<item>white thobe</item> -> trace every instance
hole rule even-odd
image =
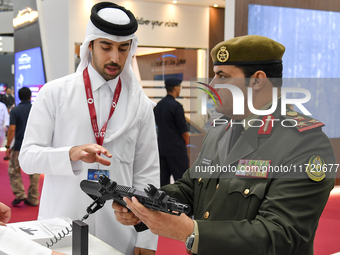
[[[23,171],[29,174],[38,173],[45,173],[44,183],[39,210],[39,219],[44,219],[58,217],[68,217],[72,219],[81,219],[86,213],[86,209],[92,201],[80,188],[81,180],[87,179],[87,170],[91,168],[98,168],[98,164],[87,164],[80,161],[70,163],[69,152],[71,147],[88,143],[96,143],[91,123],[82,74],[79,72],[48,83],[41,89],[32,107],[28,121],[19,157],[19,161]],[[136,84],[122,79],[122,91],[115,111],[108,124],[103,146],[113,155],[110,159],[112,165],[108,166],[99,165],[101,169],[110,171],[110,178],[121,185],[133,187],[139,190],[143,190],[149,182],[159,187],[159,164],[155,125],[152,107],[152,103]],[[134,246],[157,250],[157,237],[148,230],[137,234],[132,226],[124,226],[117,222],[109,200],[104,207],[91,216],[86,221],[89,225],[90,233],[127,255],[133,254]],[[91,81],[97,115],[98,124],[101,128],[108,117],[115,87],[118,79],[107,82],[89,65],[89,74]]]

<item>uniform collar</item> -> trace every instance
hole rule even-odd
[[[258,134],[259,128],[249,128],[249,125],[248,128],[244,133],[242,137],[244,138],[253,149],[257,149],[258,145],[258,139],[261,135]],[[280,119],[281,114],[281,97],[278,97],[277,106],[276,110],[272,113],[274,119]],[[264,110],[269,108],[272,104],[272,101],[261,108],[260,110]],[[246,123],[251,119],[255,119],[256,117],[255,115],[252,116],[248,116],[252,118],[250,118],[245,121]],[[257,116],[257,118],[263,119],[262,118],[263,116]],[[258,123],[255,124],[258,125]]]
[[[95,70],[91,63],[88,66],[88,70],[91,82],[92,91],[96,91],[98,89],[103,85],[106,83],[107,83],[113,94],[114,92],[116,87],[119,79],[119,75],[117,78],[107,81]]]
[[[18,104],[31,104],[31,101],[27,100],[23,101],[22,101]]]
[[[246,157],[251,153],[257,150],[259,145],[259,137],[262,137],[258,133],[259,127],[254,127],[250,128],[249,125],[247,129],[243,134],[236,143],[232,149],[227,156],[221,152],[225,152],[226,141],[227,137],[223,139],[222,138],[218,144],[220,158],[222,159],[221,162],[222,165],[229,165],[233,164],[239,160]],[[279,96],[276,110],[272,114],[275,119],[280,119],[281,105],[281,100]],[[241,121],[247,123],[249,119],[255,119],[259,117],[255,115],[251,115]],[[270,102],[262,107],[260,110],[268,109],[272,102]],[[217,171],[209,178],[217,178],[220,173]],[[266,136],[269,137],[271,136]]]
[[[244,125],[245,132],[249,127],[248,122],[250,120],[258,119],[260,116],[258,115],[252,114],[250,115],[243,120],[245,124],[244,123],[245,127]],[[259,109],[257,110],[266,110],[271,106],[273,102],[272,101],[268,103]],[[281,97],[281,96],[278,97],[278,102],[281,102],[279,101]],[[253,124],[252,122],[251,124]]]
[[[174,99],[175,99],[175,97],[169,94],[168,93],[166,97],[168,97]]]

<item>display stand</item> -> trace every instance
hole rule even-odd
[[[89,229],[87,224],[79,220],[74,220],[72,226],[72,232],[73,230],[72,237],[72,255],[88,255],[88,243]]]
[[[89,233],[89,237],[88,248],[89,248],[88,253],[90,255],[102,255],[106,254],[115,255],[125,255],[111,246],[102,241],[94,236],[90,234]],[[66,247],[58,248],[56,249],[52,247],[52,250],[60,252],[69,255],[73,255],[72,252],[72,246],[68,246]]]

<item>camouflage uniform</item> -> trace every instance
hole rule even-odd
[[[20,169],[21,170],[18,159],[19,151],[16,151],[12,150],[11,153],[11,157],[9,163],[8,173],[10,178],[10,182],[12,190],[17,199],[23,199],[27,198],[28,202],[33,205],[38,205],[39,203],[39,196],[38,187],[40,174],[35,174],[29,175],[30,181],[30,185],[28,191],[28,198],[26,194],[23,183]]]

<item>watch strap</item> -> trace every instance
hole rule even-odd
[[[194,241],[195,237],[195,234],[196,224],[194,224],[194,228],[192,233],[187,237],[185,244],[186,248],[191,251]]]

